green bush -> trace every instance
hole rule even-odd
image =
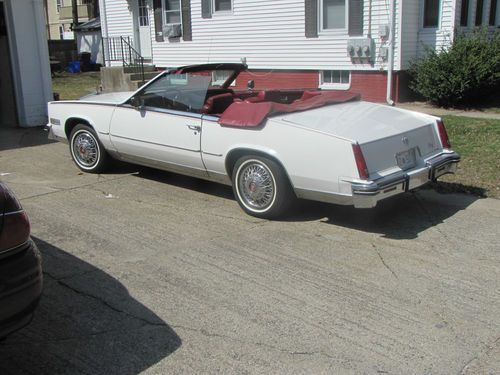
[[[497,31],[489,35],[486,29],[467,34],[458,34],[450,47],[441,49],[437,51],[427,47],[425,57],[413,64],[410,69],[411,80],[410,85],[411,89],[422,96],[427,100],[441,106],[462,106],[472,104],[494,92],[500,88],[500,32]]]

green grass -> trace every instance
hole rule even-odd
[[[500,120],[483,119],[454,116],[445,116],[443,117],[452,146],[454,150],[461,154],[462,158],[456,174],[445,176],[439,180],[443,181],[436,186],[448,190],[457,191],[492,197],[496,198],[500,198]]]
[[[55,93],[59,93],[60,100],[66,100],[77,99],[85,95],[95,92],[97,87],[101,84],[100,76],[100,72],[70,73],[62,72],[64,73],[57,73],[55,77],[52,79],[53,91]]]

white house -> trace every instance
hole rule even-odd
[[[457,29],[473,29],[477,26],[497,27],[500,23],[500,7],[495,0],[100,0],[102,32],[105,38],[129,37],[141,55],[159,67],[169,67],[210,62],[233,62],[246,61],[251,71],[237,80],[236,88],[245,88],[247,79],[254,79],[257,88],[305,88],[318,87],[335,90],[348,90],[360,93],[365,100],[396,102],[404,97],[407,86],[406,71],[411,61],[422,55],[425,44],[439,49],[450,44]],[[119,64],[111,61],[108,65]]]
[[[51,75],[43,12],[43,0],[0,0],[0,125],[40,126],[47,124],[47,103],[52,97]]]

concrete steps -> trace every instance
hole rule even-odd
[[[142,74],[137,72],[137,68],[131,68],[119,66],[115,67],[105,67],[101,68],[101,79],[103,92],[132,91],[136,90],[143,85]],[[145,69],[144,81],[147,82],[158,75],[161,71],[157,71],[155,65],[144,65],[144,71]]]

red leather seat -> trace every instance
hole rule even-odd
[[[261,102],[265,100],[266,92],[264,91],[259,91],[257,95],[256,96],[252,96],[244,100],[246,101],[244,102],[251,103]]]
[[[202,109],[202,113],[207,114],[220,114],[224,112],[233,102],[233,95],[230,93],[224,93],[209,97],[206,101]]]

